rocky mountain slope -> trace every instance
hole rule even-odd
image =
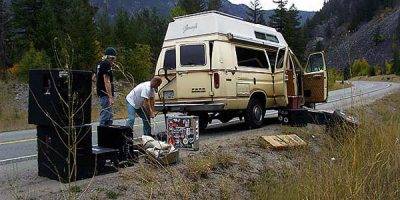
[[[175,6],[175,0],[91,0],[93,5],[99,8],[99,10],[103,10],[107,9],[109,13],[113,16],[121,9],[126,11],[132,14],[142,9],[146,8],[150,9],[154,8],[160,13],[164,15],[168,15],[170,10]],[[222,6],[221,10],[226,13],[241,17],[246,19],[246,13],[248,9],[247,5],[241,4],[234,4],[227,0],[222,0]],[[299,14],[301,18],[302,23],[313,16],[315,12],[300,11]],[[273,14],[274,10],[264,10],[263,12],[266,19]]]
[[[348,30],[352,22],[340,22],[341,20],[338,15],[331,16],[326,19],[319,22],[311,31],[311,40],[307,47],[308,51],[313,51],[322,47],[326,52],[328,66],[339,68],[346,67],[356,59],[365,58],[371,65],[384,65],[385,61],[391,61],[393,58],[393,44],[400,42],[395,40],[394,41],[394,36],[400,34],[396,32],[400,29],[400,6],[398,5],[393,8],[389,8],[378,10],[371,20],[367,21],[363,21],[353,29]]]

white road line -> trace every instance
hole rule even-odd
[[[37,157],[37,154],[33,155],[25,156],[20,157],[7,159],[3,160],[0,160],[0,165],[4,165],[11,164],[16,162],[20,162],[27,161],[33,159]]]
[[[9,141],[0,143],[0,147],[2,145],[7,145],[11,144],[22,143],[27,142],[34,141],[38,138],[34,137],[36,138],[32,138],[20,140]]]

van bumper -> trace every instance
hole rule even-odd
[[[225,105],[224,103],[175,103],[177,104],[171,103],[166,103],[164,108],[163,103],[156,103],[155,106],[156,111],[160,112],[166,110],[164,111],[171,112],[187,112],[206,111],[210,111],[208,112],[216,111],[220,111],[224,109]]]

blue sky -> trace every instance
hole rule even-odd
[[[321,9],[323,5],[324,0],[289,0],[288,3],[288,5],[292,5],[294,3],[299,10],[310,11],[317,11]],[[264,10],[276,9],[276,4],[273,3],[273,0],[260,0]],[[249,5],[249,2],[252,0],[228,0],[232,2],[232,3],[239,4],[245,4]]]

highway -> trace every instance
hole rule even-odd
[[[324,104],[317,105],[317,109],[344,109],[354,105],[364,104],[369,103],[386,95],[392,92],[400,89],[400,84],[383,82],[375,82],[355,81],[352,88],[344,89],[330,92],[328,102]],[[36,146],[36,130],[24,130],[22,131],[17,131],[0,133],[0,168],[9,165],[30,160],[35,160],[37,151]],[[224,129],[229,130],[229,126],[233,126],[233,124],[242,123],[238,119],[234,119],[226,125],[222,125],[217,121],[213,121],[209,128],[216,132],[212,134],[206,131],[206,133],[202,139],[212,137],[221,134],[217,132],[224,132]],[[155,118],[153,127],[155,132],[159,132],[163,130],[165,126],[164,123],[164,116],[160,115]],[[137,125],[135,125],[134,132],[141,135],[142,131],[141,119],[136,120]],[[93,134],[92,140],[94,145],[97,144],[97,135],[96,128],[98,124],[94,123],[92,126]],[[266,115],[267,118],[273,118],[277,116],[276,111],[268,111]],[[119,120],[114,123],[120,125],[125,124],[125,120]],[[217,131],[214,130],[218,127]]]

